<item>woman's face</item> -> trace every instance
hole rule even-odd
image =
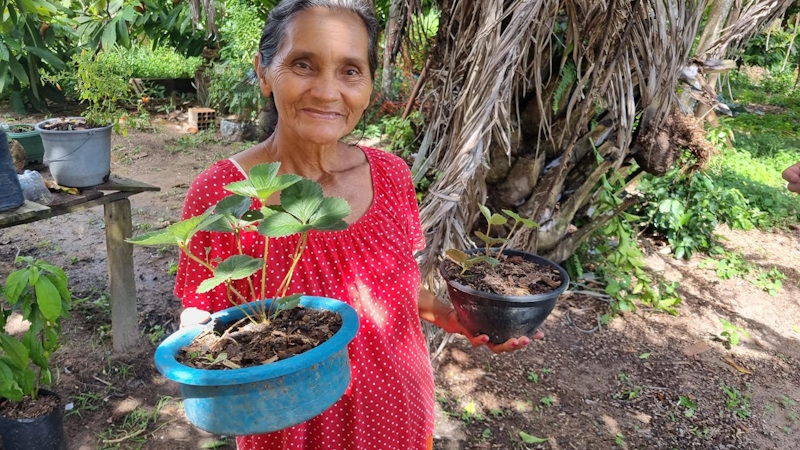
[[[319,8],[310,8],[295,15],[287,27],[280,46],[270,66],[266,68],[260,68],[260,55],[256,55],[256,69],[259,76],[262,93],[267,96],[272,94],[279,114],[278,131],[320,145],[333,144],[353,130],[369,103],[372,87],[372,81],[368,61],[368,36],[364,24],[356,14],[345,11]]]

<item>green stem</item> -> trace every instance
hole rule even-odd
[[[265,241],[264,248],[263,262],[262,266],[261,289],[261,298],[262,296],[261,308],[262,316],[267,318],[268,316],[265,304],[266,288],[266,271],[268,262],[269,240],[268,236],[264,236]]]
[[[255,318],[257,315],[257,311],[254,311],[251,306],[244,297],[240,294],[234,289],[230,280],[226,281],[226,282],[226,294],[228,298],[229,302],[235,306],[244,313],[247,318],[254,324],[258,324]],[[244,300],[244,302],[235,302],[231,295],[231,292],[235,292],[240,299]],[[243,305],[247,306],[247,310]]]
[[[298,242],[292,264],[277,290],[271,306],[276,305],[278,297],[284,297],[289,287],[291,279],[298,263],[305,249],[307,238],[307,233],[302,233]],[[277,316],[277,309],[275,313]]]
[[[214,268],[211,264],[207,262],[202,260],[192,253],[184,246],[178,246],[192,261],[196,262],[210,271],[213,277],[214,272]],[[229,299],[232,303],[236,304],[230,297],[231,290],[236,296],[244,301],[250,307],[246,298],[234,287],[230,281],[227,281],[226,284],[227,289],[226,290]],[[255,316],[259,315],[256,310],[251,313]]]
[[[507,236],[506,240],[501,247],[498,253],[498,257],[500,256],[510,241],[511,237],[513,234],[519,222],[515,220],[515,222]]]

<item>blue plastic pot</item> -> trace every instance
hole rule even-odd
[[[317,347],[301,354],[271,364],[232,370],[204,370],[192,368],[178,363],[175,358],[179,350],[190,343],[204,326],[189,327],[172,334],[157,349],[155,355],[156,367],[164,376],[180,384],[186,414],[189,421],[199,428],[212,433],[237,436],[266,433],[283,429],[309,420],[332,406],[346,391],[351,377],[347,345],[356,335],[359,325],[358,315],[352,307],[340,301],[322,297],[304,296],[300,304],[308,308],[334,311],[342,317],[342,327],[334,336]],[[225,325],[245,317],[240,308],[232,307],[211,316]]]

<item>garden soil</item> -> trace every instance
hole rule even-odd
[[[646,243],[648,271],[678,282],[683,300],[677,317],[642,309],[602,324],[600,318],[608,309],[603,296],[567,291],[542,327],[546,337],[511,355],[495,355],[484,348],[473,349],[461,336],[433,350],[436,381],[437,426],[434,446],[438,449],[800,449],[800,304],[800,230],[740,232],[720,229],[725,248],[743,252],[751,262],[766,270],[776,267],[788,276],[776,296],[771,296],[744,279],[720,280],[713,271],[700,268],[701,256],[688,261],[675,261],[660,243]],[[209,435],[188,424],[182,412],[178,387],[156,371],[152,360],[155,344],[177,328],[180,303],[172,294],[177,253],[172,249],[140,248],[134,249],[141,344],[130,354],[114,355],[111,347],[103,210],[98,208],[0,231],[0,277],[9,274],[16,254],[44,258],[66,268],[75,303],[64,328],[66,343],[54,358],[59,371],[54,389],[69,403],[65,424],[70,449],[166,449],[235,448],[231,438]],[[157,133],[130,132],[127,137],[113,136],[112,173],[161,186],[161,191],[131,196],[134,226],[137,233],[162,228],[179,219],[182,201],[193,178],[213,161],[241,151],[245,145],[224,143],[216,135],[187,135],[185,123],[156,118]],[[740,344],[729,349],[723,344],[721,318],[748,332]]]

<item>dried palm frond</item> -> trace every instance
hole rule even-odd
[[[193,30],[196,30],[197,23],[201,23],[203,13],[205,13],[209,36],[218,37],[218,32],[216,26],[216,9],[215,0],[189,0],[190,8],[192,16],[192,22]]]
[[[743,44],[757,33],[765,26],[770,24],[783,15],[795,0],[752,0],[742,5],[742,0],[736,0],[738,4],[734,7],[741,11],[736,18],[723,29],[719,37],[703,55],[697,55],[701,58],[720,58],[726,55],[731,55],[738,51]]]

